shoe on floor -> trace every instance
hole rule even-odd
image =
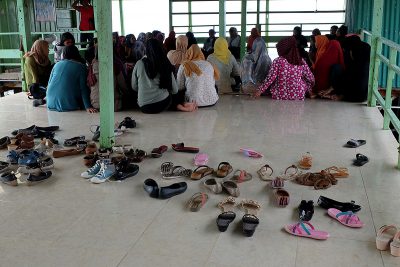
[[[18,184],[17,179],[14,173],[15,172],[5,172],[1,174],[0,179],[2,183],[7,184],[13,186],[17,186]]]
[[[302,200],[298,208],[299,214],[299,220],[302,221],[309,221],[311,220],[314,213],[314,202],[311,200],[307,202],[306,200]]]
[[[104,160],[97,160],[95,164],[90,168],[86,171],[82,173],[81,172],[81,177],[87,179],[94,177],[100,170],[101,169],[101,165]]]
[[[28,178],[27,179],[27,183],[28,185],[32,185],[36,183],[41,182],[45,180],[46,180],[51,177],[52,173],[51,171],[40,171],[37,173],[33,173],[29,174]]]
[[[111,164],[111,160],[103,160],[105,161],[101,162],[101,166],[100,170],[94,177],[90,178],[90,181],[95,184],[97,184],[104,183],[115,175],[115,166],[112,162]]]
[[[356,205],[354,201],[348,202],[341,202],[322,196],[320,196],[317,203],[318,203],[319,206],[325,209],[334,208],[335,208],[344,212],[345,211],[351,211],[355,213],[361,210],[361,206],[357,205]]]
[[[136,175],[139,171],[139,166],[135,164],[130,163],[126,160],[124,159],[122,160],[116,164],[115,168],[116,170],[115,176],[115,180],[124,180],[128,178]]]

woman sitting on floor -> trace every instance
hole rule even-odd
[[[196,110],[196,105],[193,103],[185,103],[184,98],[185,98],[184,91],[178,94],[178,88],[173,73],[174,69],[173,67],[164,53],[162,46],[157,39],[149,39],[146,44],[146,56],[137,62],[134,68],[132,78],[132,89],[138,92],[138,105],[143,113],[154,114],[159,113],[169,108],[177,110],[190,112]]]
[[[316,60],[313,66],[313,71],[315,79],[315,85],[312,94],[310,94],[311,98],[315,98],[317,95],[323,98],[328,97],[336,89],[340,87],[344,69],[344,61],[342,49],[338,41],[334,40],[330,40],[325,36],[321,35],[319,36],[315,36],[315,44],[317,49]]]
[[[219,75],[219,79],[215,82],[219,93],[232,93],[232,78],[235,78],[236,88],[239,88],[241,82],[240,77],[240,73],[239,66],[235,58],[231,53],[228,48],[228,44],[225,38],[220,37],[215,41],[214,48],[214,53],[208,56],[207,61],[217,68]]]
[[[67,111],[79,110],[84,108],[90,113],[94,113],[98,111],[91,106],[89,94],[89,89],[86,82],[87,80],[87,70],[84,64],[85,61],[82,59],[76,46],[69,46],[64,49],[63,60],[57,63],[54,67],[51,73],[47,93],[47,106],[49,110],[62,112]]]
[[[295,37],[287,37],[278,42],[277,46],[277,50],[279,57],[274,60],[268,75],[264,83],[260,87],[257,92],[254,93],[253,97],[259,97],[263,92],[269,88],[273,99],[282,100],[304,100],[306,92],[310,92],[314,84],[314,77],[304,59],[299,54],[297,43]]]
[[[32,84],[36,83],[44,87],[47,87],[49,80],[50,74],[52,70],[52,66],[48,56],[49,54],[49,46],[47,41],[42,40],[38,40],[33,43],[31,50],[24,55],[25,60],[24,67],[24,71],[25,79],[28,89]]]
[[[168,52],[167,56],[170,62],[174,67],[175,69],[174,73],[176,76],[177,70],[178,72],[179,67],[185,59],[185,55],[187,50],[188,44],[188,39],[185,35],[181,35],[177,37],[176,42],[176,50],[172,50]]]
[[[215,80],[218,80],[218,71],[210,63],[206,61],[201,50],[197,44],[193,44],[186,52],[186,59],[180,67],[177,76],[177,81],[179,90],[186,90],[186,96],[190,102],[194,102],[200,107],[205,107],[214,105],[218,100],[218,95],[215,88]]]
[[[68,32],[66,32],[61,35],[61,39],[59,43],[57,43],[54,49],[54,62],[56,63],[62,60],[62,55],[65,47],[73,45],[75,45],[75,40],[74,36],[70,33]]]
[[[272,62],[268,54],[266,45],[264,41],[261,37],[256,38],[252,45],[252,49],[250,54],[246,54],[242,62],[241,68],[241,72],[242,86],[244,92],[249,93],[254,93],[261,84],[266,78],[270,68]]]

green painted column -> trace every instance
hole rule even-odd
[[[257,7],[256,22],[256,27],[259,31],[261,35],[261,31],[260,16],[260,0],[257,0]]]
[[[172,0],[169,0],[169,27],[170,31],[173,31],[173,14],[172,16],[173,10],[173,5]]]
[[[99,0],[97,3],[97,22],[98,42],[99,76],[100,98],[100,133],[101,131],[100,140],[100,146],[103,148],[110,148],[113,146],[115,137],[114,136],[114,81],[112,64],[113,60],[112,29],[112,8],[111,1],[107,1]]]
[[[266,17],[265,32],[265,41],[267,44],[268,40],[266,39],[268,39],[269,23],[269,12],[270,8],[269,4],[269,0],[266,0]]]
[[[18,29],[21,35],[22,39],[22,44],[25,52],[30,50],[30,49],[32,45],[32,40],[31,35],[30,24],[29,9],[27,0],[17,0],[18,20]]]
[[[387,84],[385,102],[385,107],[387,110],[391,110],[392,104],[392,100],[391,96],[393,84],[393,80],[395,76],[395,73],[391,66],[396,66],[397,51],[394,47],[390,47],[389,60],[389,64],[387,76]],[[385,130],[389,130],[390,120],[389,115],[385,111],[384,118],[384,122],[383,127]]]
[[[245,0],[241,0],[241,46],[240,55],[242,60],[246,52],[246,42],[247,36],[246,32],[247,26],[247,1]]]
[[[226,36],[226,1],[224,0],[219,0],[219,37],[221,37],[225,38]]]
[[[97,30],[97,24],[98,21],[97,12],[98,14],[97,9],[97,4],[98,0],[93,0],[92,3],[92,5],[94,10],[95,22],[95,26]],[[94,33],[94,37],[97,38],[97,31]]]
[[[188,5],[189,21],[189,31],[192,31],[192,1],[190,0],[188,1]]]
[[[120,19],[121,31],[121,35],[125,36],[124,18],[123,4],[123,0],[119,0],[119,9]]]
[[[368,95],[368,106],[372,107],[376,106],[376,98],[373,93],[373,89],[374,90],[378,88],[374,88],[374,79],[379,71],[379,65],[375,62],[380,60],[376,56],[378,51],[378,38],[382,35],[383,14],[384,0],[373,0],[373,11],[372,32],[371,45],[370,68],[369,78]],[[377,66],[378,65],[378,68],[374,68]]]

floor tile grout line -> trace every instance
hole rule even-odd
[[[144,234],[148,229],[154,222],[157,217],[164,209],[167,205],[169,203],[170,199],[167,200],[165,204],[156,214],[153,218],[148,224],[141,234],[133,244],[128,248],[126,253],[125,254],[121,259],[116,266],[116,267],[120,266],[120,265],[126,257],[132,248],[134,248],[136,245],[142,238]]]
[[[210,249],[209,255],[208,255],[204,265],[205,267],[208,266],[209,262],[210,259],[213,252],[215,248],[217,243],[221,236],[221,233],[219,233],[218,238],[217,237],[213,245],[211,251]]]
[[[375,224],[374,216],[373,216],[369,199],[368,194],[367,192],[365,183],[364,178],[361,167],[359,170],[360,175],[362,179],[363,184],[365,193],[367,200],[370,213],[373,224],[374,231],[376,236],[377,230]],[[382,253],[380,251],[380,255],[383,266],[385,266]]]

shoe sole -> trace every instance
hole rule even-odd
[[[18,186],[18,184],[17,180],[12,180],[14,181],[5,182],[7,181],[2,181],[3,183],[11,186]]]

